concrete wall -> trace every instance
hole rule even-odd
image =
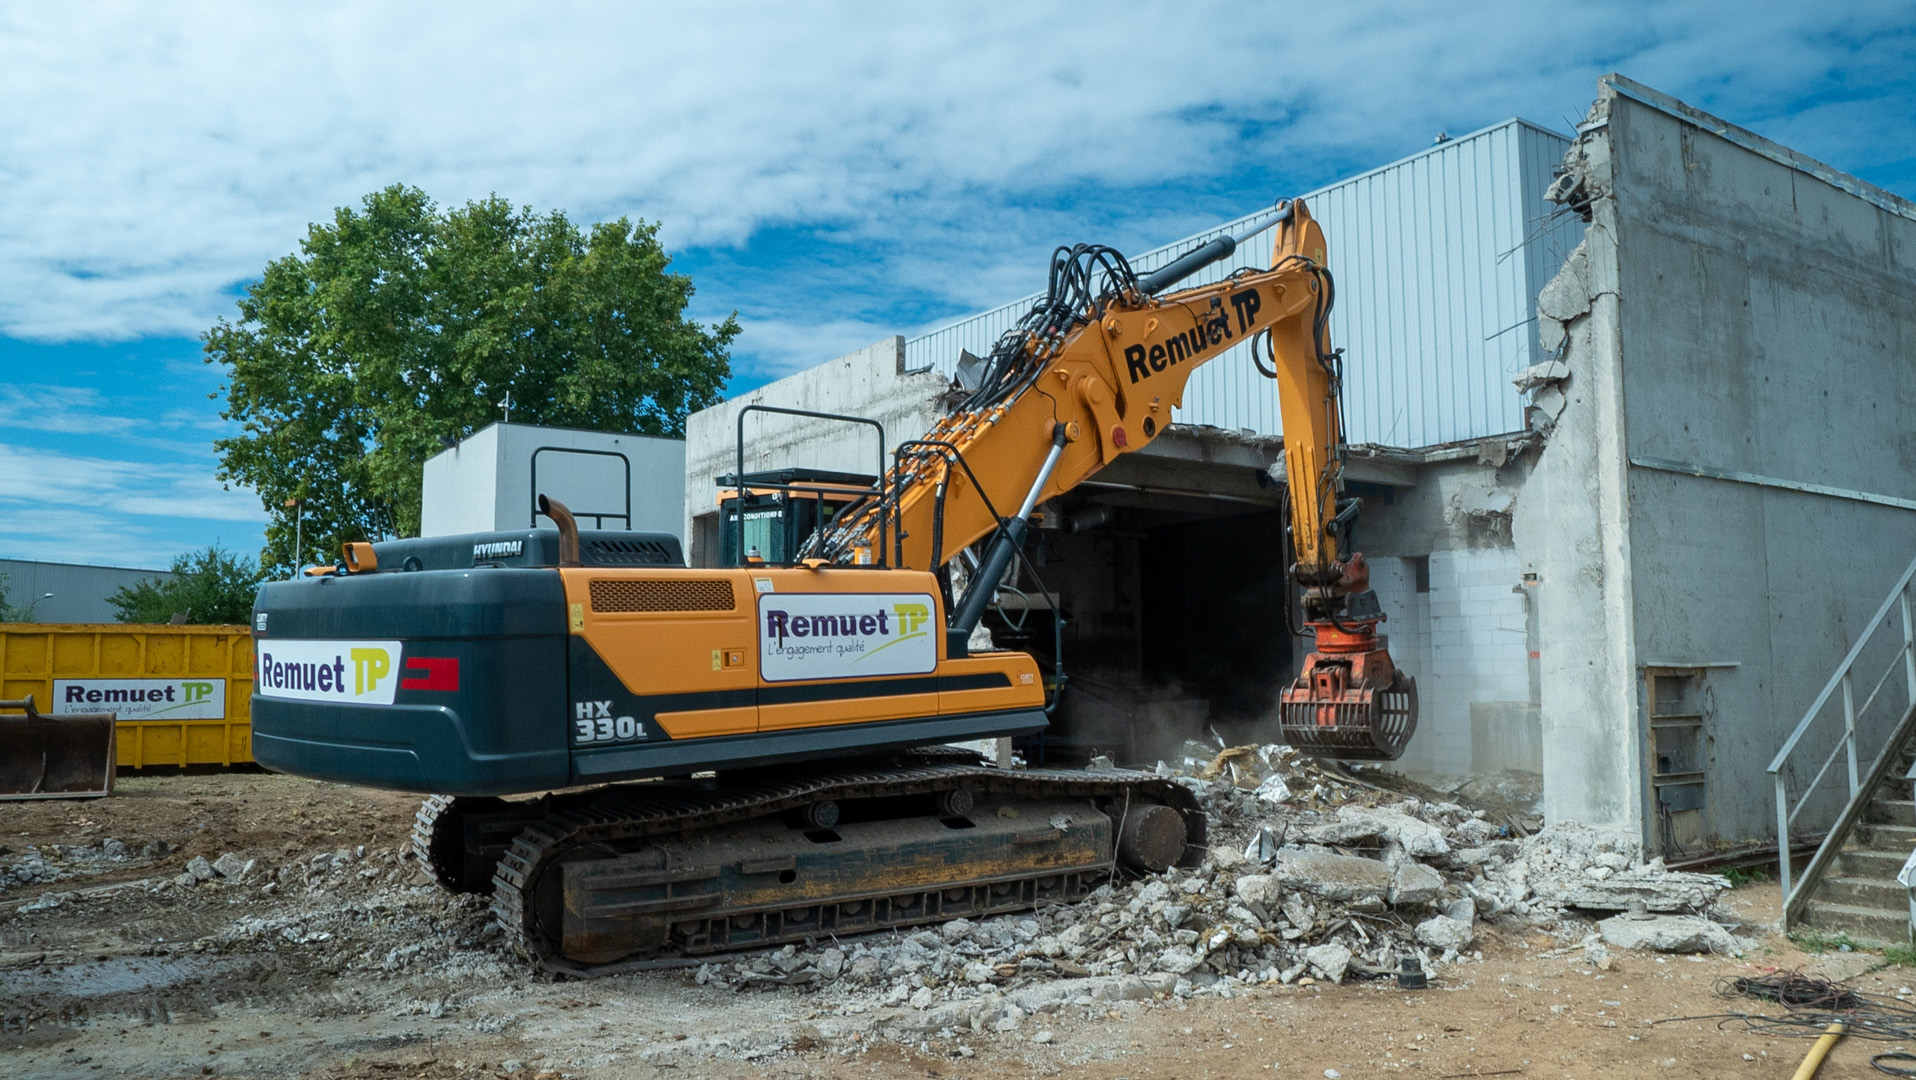
[[[892,449],[901,441],[921,437],[939,414],[939,400],[950,384],[945,376],[929,372],[905,373],[903,337],[892,337],[688,416],[684,483],[687,507],[684,528],[693,565],[706,565],[705,544],[693,520],[700,516],[716,517],[716,477],[736,470],[739,417],[744,407],[756,404],[864,417],[880,422],[884,429],[883,463],[889,467]],[[877,435],[867,426],[757,413],[746,417],[745,471],[750,472],[782,468],[808,468],[869,474],[880,467]]]
[[[166,571],[17,560],[0,560],[0,571],[9,605],[22,608],[32,605],[32,621],[52,623],[108,623],[117,621],[116,611],[106,600],[121,587],[130,587],[149,579],[170,579],[173,575]],[[47,593],[54,594],[51,598],[40,600]]]
[[[1772,794],[1763,769],[1916,549],[1916,512],[1786,488],[1807,482],[1909,499],[1916,491],[1916,228],[1916,208],[1632,83],[1608,78],[1568,162],[1593,220],[1583,246],[1539,299],[1545,343],[1565,342],[1565,404],[1516,510],[1516,546],[1537,574],[1548,816],[1635,827],[1657,844],[1660,815],[1653,798],[1645,669],[1695,666],[1706,689],[1704,841],[1759,838],[1773,833]],[[1714,479],[1668,471],[1689,466],[1738,471],[1769,482]]]
[[[1612,189],[1619,209],[1619,290],[1632,301],[1621,307],[1630,458],[1691,464],[1905,498],[1916,494],[1916,207],[1901,215],[1647,103],[1616,93],[1611,102]],[[1708,825],[1713,834],[1731,840],[1773,834],[1773,801],[1760,773],[1916,550],[1916,512],[1762,485],[1696,477],[1639,467],[1630,473],[1638,661],[1737,663],[1708,673],[1714,707]],[[1806,782],[1821,762],[1818,754],[1798,779]]]
[[[552,526],[550,520],[536,513],[536,494],[543,493],[565,504],[580,520],[581,527],[683,534],[685,489],[680,481],[684,469],[685,443],[678,439],[501,423],[489,426],[426,462],[423,482],[422,535],[428,536]]]

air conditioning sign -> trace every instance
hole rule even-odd
[[[761,677],[770,682],[933,673],[937,660],[933,597],[928,594],[810,594],[768,593],[759,595]]]
[[[400,677],[401,642],[395,641],[343,641],[269,639],[257,641],[256,691],[263,697],[325,702],[391,705]]]
[[[222,679],[55,679],[53,713],[116,713],[118,720],[170,720],[223,719],[225,715],[226,680]]]

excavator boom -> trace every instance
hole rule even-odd
[[[1242,271],[1212,284],[1166,293],[1178,281],[1230,254],[1239,240],[1221,237],[1149,275],[1137,276],[1118,253],[1091,245],[1057,251],[1047,296],[993,349],[968,397],[920,439],[902,445],[883,492],[851,506],[811,539],[807,554],[837,563],[866,563],[881,549],[893,565],[938,571],[961,549],[993,535],[976,577],[995,582],[1024,540],[1025,519],[1038,503],[1071,490],[1119,457],[1149,445],[1170,421],[1196,368],[1246,340],[1266,355],[1280,401],[1295,564],[1287,569],[1302,589],[1306,621],[1318,640],[1298,680],[1281,694],[1281,728],[1286,741],[1325,756],[1396,759],[1415,728],[1415,687],[1392,663],[1376,627],[1382,620],[1361,555],[1340,550],[1357,503],[1343,496],[1340,356],[1330,347],[1327,322],[1334,295],[1323,233],[1300,200],[1278,204],[1270,269]],[[985,589],[956,604],[947,635],[959,654],[990,597]]]

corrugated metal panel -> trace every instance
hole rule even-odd
[[[1326,233],[1338,294],[1332,329],[1334,343],[1345,350],[1348,440],[1414,447],[1520,430],[1522,405],[1509,380],[1520,369],[1541,359],[1534,322],[1534,298],[1581,236],[1582,222],[1543,202],[1542,194],[1569,140],[1515,118],[1303,197]],[[1256,374],[1242,345],[1198,369],[1188,384],[1178,421],[1277,434],[1280,430],[1274,385]],[[983,355],[1036,299],[1033,295],[907,341],[907,367],[952,372],[961,349]],[[1260,216],[1253,214],[1131,259],[1140,272],[1148,271],[1217,236],[1243,227]],[[1199,285],[1269,260],[1268,230],[1240,247],[1233,258],[1190,280]]]

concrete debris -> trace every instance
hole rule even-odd
[[[1105,979],[1143,979],[1144,995],[1227,996],[1246,984],[1388,977],[1410,956],[1425,972],[1467,961],[1486,920],[1518,930],[1583,926],[1559,883],[1568,879],[1594,887],[1619,882],[1704,913],[1727,882],[1708,875],[1672,874],[1619,834],[1564,824],[1526,837],[1517,829],[1525,814],[1490,815],[1456,801],[1409,794],[1386,785],[1415,786],[1374,768],[1348,771],[1277,746],[1218,748],[1191,743],[1177,764],[1160,763],[1157,772],[1192,789],[1210,816],[1212,847],[1203,865],[1142,879],[1109,881],[1076,905],[838,940],[824,953],[792,944],[772,953],[715,959],[699,969],[698,982],[743,990],[801,985],[812,991],[865,994],[953,1030],[1013,1029],[1025,1021],[977,1002],[1051,986],[1083,986]],[[1035,1012],[1030,1002],[1018,1002],[1023,1017]]]
[[[1626,911],[1639,904],[1653,912],[1701,911],[1709,907],[1729,886],[1728,880],[1718,875],[1669,871],[1660,859],[1644,863],[1641,843],[1629,833],[1565,824],[1541,833],[1525,842],[1522,853],[1526,887],[1534,899],[1550,905],[1601,911]]]
[[[1441,981],[1447,968],[1476,961],[1470,950],[1487,932],[1545,929],[1575,941],[1589,926],[1564,904],[1560,882],[1610,889],[1618,882],[1692,901],[1685,914],[1706,915],[1723,879],[1667,872],[1625,836],[1566,824],[1524,836],[1520,817],[1500,819],[1372,768],[1352,769],[1301,758],[1282,746],[1199,749],[1160,771],[1191,791],[1210,816],[1212,846],[1201,865],[1143,878],[1113,877],[1079,903],[711,958],[686,974],[701,986],[740,992],[818,995],[843,1004],[847,1016],[818,1018],[818,1042],[832,1046],[837,1023],[875,1034],[870,1009],[888,1009],[882,1026],[896,1036],[1005,1031],[1030,1039],[1053,1026],[1047,1014],[1092,1002],[1234,996],[1248,986],[1390,980],[1407,963]],[[245,886],[209,903],[257,903],[220,930],[178,947],[211,954],[272,950],[337,970],[400,973],[446,986],[496,985],[524,974],[479,897],[452,896],[424,882],[406,849],[230,853],[168,865],[146,888],[162,891],[222,881]],[[0,854],[0,871],[17,878],[73,859],[64,853]],[[1688,928],[1712,949],[1736,943],[1704,917]],[[416,1012],[457,1010],[459,997],[419,997]],[[1583,955],[1594,964],[1617,945],[1607,934]],[[688,1044],[666,1054],[697,1055]]]
[[[1313,947],[1305,951],[1305,959],[1311,970],[1319,976],[1333,983],[1341,982],[1348,970],[1353,956],[1351,949],[1341,944],[1327,944]]]
[[[1528,392],[1542,387],[1559,385],[1570,378],[1570,369],[1564,361],[1554,359],[1524,368],[1511,380],[1519,392]]]
[[[1269,876],[1276,884],[1334,901],[1347,903],[1369,910],[1380,910],[1394,883],[1391,868],[1376,859],[1337,854],[1324,847],[1311,846],[1300,848],[1286,848],[1279,851]]]
[[[1621,949],[1645,949],[1671,953],[1731,952],[1739,948],[1736,938],[1724,927],[1706,918],[1692,915],[1659,915],[1646,918],[1620,915],[1603,920],[1597,924],[1603,942]]]
[[[1460,951],[1469,946],[1474,938],[1474,931],[1471,924],[1445,915],[1436,915],[1418,924],[1414,933],[1418,942],[1434,949]]]
[[[137,848],[117,838],[106,838],[93,845],[52,844],[32,846],[16,852],[0,848],[0,894],[29,885],[49,883],[77,876],[89,876],[109,871],[129,862],[155,859],[165,854],[169,847],[163,842],[150,842]]]

